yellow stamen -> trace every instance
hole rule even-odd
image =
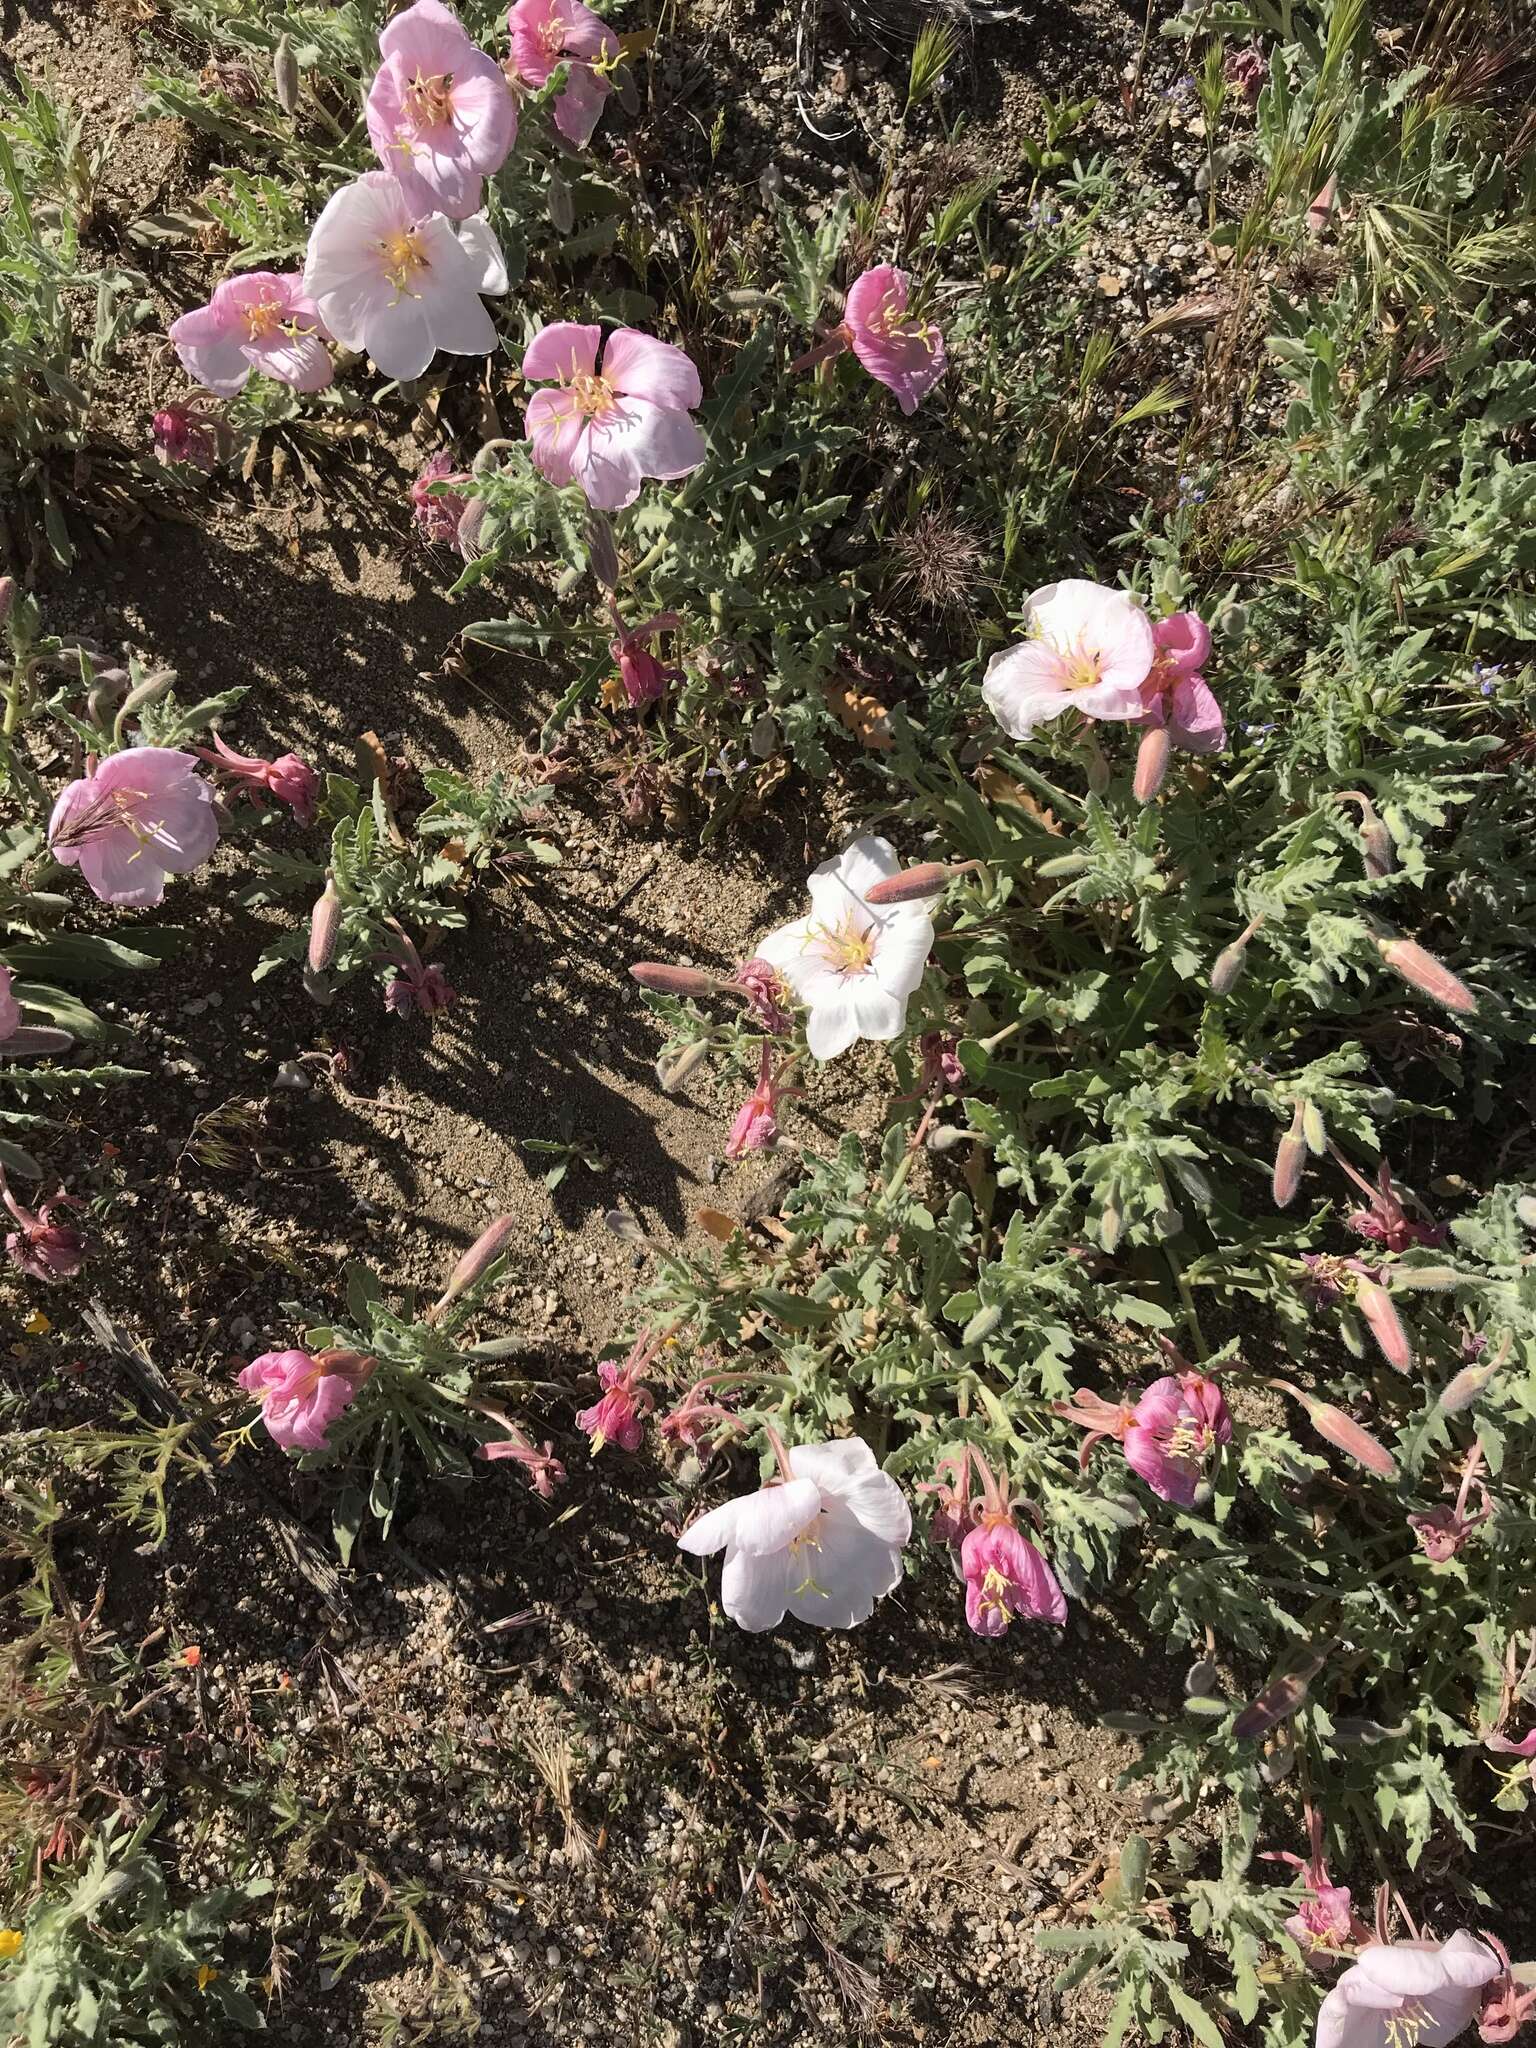
[[[410,291],[411,281],[421,271],[429,267],[429,261],[419,231],[415,228],[397,231],[381,240],[378,246],[380,255],[385,259],[384,274],[399,295],[420,296]]]
[[[453,106],[451,91],[452,73],[426,77],[419,72],[406,88],[403,96],[402,109],[405,117],[417,131],[442,125],[452,120]]]
[[[817,929],[813,942],[814,948],[829,965],[846,976],[861,975],[869,971],[875,953],[877,926],[873,923],[862,928],[850,912],[837,927]]]
[[[248,333],[248,338],[253,342],[262,340],[282,328],[282,306],[276,301],[264,301],[258,304],[246,305],[242,310]]]

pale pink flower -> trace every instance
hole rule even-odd
[[[484,196],[483,180],[502,166],[517,135],[517,106],[501,68],[469,38],[453,11],[438,0],[418,0],[386,24],[378,39],[383,61],[367,95],[366,116],[369,137],[385,170],[398,182],[407,207],[416,219],[436,212],[459,220],[479,212]]]
[[[1368,1944],[1327,1994],[1318,2017],[1315,2048],[1397,2048],[1408,2040],[1417,2048],[1443,2048],[1470,2024],[1479,2011],[1483,1987],[1501,1974],[1501,1963],[1492,1950],[1465,1930],[1458,1930],[1444,1944],[1426,1941]]]
[[[633,709],[660,700],[669,683],[678,679],[681,671],[665,667],[649,650],[649,643],[664,633],[676,631],[683,622],[676,612],[658,613],[631,627],[625,625],[611,596],[609,606],[618,634],[610,644],[610,652],[619,665],[619,679],[626,702]]]
[[[1159,1378],[1138,1400],[1121,1438],[1127,1463],[1160,1497],[1181,1506],[1192,1506],[1217,1448],[1231,1440],[1232,1425],[1225,1401],[1216,1383],[1196,1373]]]
[[[904,415],[911,416],[927,393],[946,371],[947,358],[942,335],[936,326],[908,313],[909,279],[905,273],[887,264],[866,270],[848,290],[842,332],[864,370],[894,393]]]
[[[438,212],[422,217],[408,202],[400,183],[386,171],[366,173],[331,196],[310,234],[304,274],[305,285],[335,339],[347,348],[367,352],[384,376],[412,380],[426,369],[439,349],[462,355],[487,355],[496,347],[496,328],[480,297],[505,293],[508,280],[501,252],[483,214],[455,224]]]
[[[183,367],[192,378],[222,397],[239,393],[255,370],[308,394],[329,386],[333,367],[324,343],[326,327],[305,277],[298,273],[261,272],[245,273],[217,285],[209,303],[178,318],[167,331]]]
[[[1353,1911],[1350,1888],[1333,1885],[1323,1854],[1321,1816],[1309,1803],[1308,1812],[1311,1853],[1306,1861],[1290,1852],[1264,1852],[1265,1859],[1286,1864],[1302,1874],[1306,1895],[1297,1911],[1283,1924],[1313,1967],[1338,1956],[1348,1947],[1371,1940],[1370,1932]]]
[[[1139,721],[1146,709],[1141,689],[1152,672],[1156,649],[1151,622],[1140,604],[1128,594],[1080,579],[1065,579],[1032,592],[1025,605],[1030,638],[991,657],[983,684],[983,698],[1006,732],[1016,739],[1027,739],[1038,725],[1074,709],[1094,719]]]
[[[456,540],[467,500],[454,492],[436,492],[431,487],[452,478],[456,481],[464,481],[452,457],[445,451],[439,451],[430,458],[409,488],[414,522],[425,539],[432,543],[450,543]]]
[[[540,1497],[547,1500],[553,1498],[554,1488],[566,1480],[566,1471],[549,1441],[540,1448],[511,1420],[503,1417],[510,1432],[509,1436],[480,1444],[475,1454],[479,1459],[491,1462],[509,1460],[520,1465],[532,1490]]]
[[[8,966],[0,961],[0,1043],[10,1038],[21,1026],[21,1010],[13,992],[13,974]]]
[[[611,511],[628,506],[638,497],[643,477],[673,480],[695,470],[707,455],[704,440],[689,411],[701,403],[702,389],[697,369],[682,349],[630,328],[619,328],[609,336],[598,373],[599,326],[560,322],[544,326],[525,352],[521,373],[530,382],[554,380],[555,388],[537,391],[529,401],[524,424],[535,467],[557,487],[576,483],[594,508]]]
[[[1226,740],[1223,715],[1200,670],[1212,647],[1210,631],[1193,612],[1181,612],[1155,622],[1152,627],[1155,649],[1152,671],[1141,686],[1143,712],[1132,722],[1148,728],[1165,729],[1173,745],[1198,755],[1221,750]]]
[[[274,1442],[284,1449],[319,1452],[328,1448],[329,1427],[350,1403],[375,1366],[373,1360],[351,1352],[329,1351],[313,1356],[299,1349],[261,1354],[238,1374],[238,1385],[262,1403],[262,1419]]]
[[[81,1203],[60,1192],[33,1211],[15,1199],[0,1173],[0,1197],[18,1227],[6,1236],[6,1252],[11,1262],[23,1275],[52,1284],[74,1277],[90,1253],[85,1235],[72,1225],[54,1220],[62,1209],[80,1209]]]
[[[817,1627],[847,1629],[869,1618],[876,1601],[894,1591],[902,1577],[901,1552],[911,1533],[911,1512],[895,1481],[881,1471],[866,1442],[856,1438],[785,1448],[776,1444],[782,1478],[701,1516],[679,1538],[680,1549],[699,1557],[725,1550],[720,1599],[727,1615],[742,1629],[758,1633],[777,1626],[787,1612]]]
[[[289,808],[302,826],[314,821],[320,786],[315,770],[292,752],[271,760],[236,753],[214,732],[214,749],[195,748],[197,756],[231,779],[259,804],[261,797],[269,795]]]
[[[517,0],[508,17],[511,40],[511,67],[522,81],[536,88],[544,85],[561,62],[568,64],[567,85],[554,102],[554,123],[565,140],[578,149],[587,145],[601,115],[605,99],[613,89],[613,73],[621,55],[618,36],[581,0]]]
[[[78,865],[90,889],[102,902],[147,908],[162,901],[166,875],[188,873],[211,855],[220,836],[210,785],[198,774],[195,756],[175,749],[136,746],[106,757],[86,776],[69,784],[56,800],[49,824],[50,851],[63,865]]]
[[[809,878],[811,914],[774,932],[758,947],[758,958],[776,970],[808,1010],[807,1043],[814,1058],[833,1059],[860,1038],[890,1042],[904,1032],[908,1000],[920,984],[934,937],[933,923],[921,901],[878,910],[865,901],[869,886],[898,872],[900,864],[889,841],[871,836],[854,841],[840,856],[820,864]]]
[[[644,1419],[654,1408],[654,1397],[641,1382],[655,1352],[655,1342],[647,1332],[639,1338],[624,1361],[602,1360],[597,1367],[598,1377],[604,1392],[596,1403],[576,1414],[575,1425],[589,1435],[594,1454],[610,1441],[625,1451],[638,1451],[643,1439]]]
[[[990,1638],[1004,1634],[1015,1617],[1065,1624],[1066,1602],[1059,1584],[1041,1552],[1023,1536],[1011,1519],[986,1517],[963,1538],[960,1555],[961,1571],[966,1585],[965,1606],[967,1625],[976,1633]]]

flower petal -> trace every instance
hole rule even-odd
[[[570,380],[576,376],[594,374],[601,335],[600,326],[557,321],[545,326],[529,345],[523,357],[522,375],[531,382],[552,379]]]
[[[594,423],[594,430],[617,450],[622,445],[643,475],[668,481],[687,474],[704,462],[708,448],[698,427],[686,412],[665,409],[637,396],[622,396],[613,413]]]
[[[778,1625],[784,1617],[791,1584],[798,1580],[799,1570],[793,1554],[786,1548],[765,1556],[750,1555],[734,1549],[727,1554],[721,1578],[721,1605],[728,1616],[739,1627],[749,1632],[762,1632]]]
[[[897,1483],[881,1470],[867,1442],[857,1437],[813,1445],[797,1445],[790,1450],[791,1469],[814,1480],[825,1502],[829,1497],[840,1499],[860,1525],[884,1541],[902,1546],[911,1538],[911,1510]]]
[[[812,1056],[823,1061],[837,1057],[851,1046],[859,1035],[858,1021],[851,996],[845,996],[833,1001],[818,1002],[812,1009],[807,1020],[807,1045]]]
[[[706,1555],[728,1546],[754,1558],[784,1548],[815,1519],[821,1508],[819,1492],[811,1478],[798,1478],[786,1484],[769,1486],[726,1503],[699,1518],[679,1538],[679,1547],[691,1554]]]
[[[679,412],[695,408],[702,402],[702,386],[696,367],[683,349],[638,330],[625,327],[614,332],[608,339],[603,356],[603,375],[617,392],[647,400],[654,406]]]

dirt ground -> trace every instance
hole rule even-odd
[[[599,788],[561,791],[549,824],[564,865],[485,890],[439,955],[463,1000],[433,1027],[389,1017],[361,986],[321,1012],[284,975],[253,985],[250,968],[283,917],[234,909],[230,852],[166,904],[193,943],[143,989],[119,983],[105,1007],[146,1082],[72,1110],[59,1158],[107,1246],[94,1287],[175,1382],[221,1398],[247,1358],[297,1335],[283,1303],[326,1309],[348,1257],[367,1257],[394,1283],[433,1283],[493,1214],[516,1217],[515,1278],[485,1333],[518,1333],[573,1475],[551,1508],[496,1466],[463,1489],[416,1487],[389,1547],[364,1542],[336,1613],[286,1563],[226,1477],[181,1486],[165,1548],[138,1547],[82,1481],[59,1552],[76,1600],[105,1584],[104,1622],[121,1644],[199,1645],[202,1660],[153,1711],[138,1796],[170,1795],[160,1839],[183,1882],[214,1882],[253,1849],[277,1871],[277,1950],[251,1929],[256,1968],[274,1977],[271,2033],[309,2048],[397,2021],[396,2039],[521,2044],[892,2041],[976,2043],[1094,2039],[1095,1998],[1060,2012],[1033,1931],[1081,1911],[1136,1815],[1111,1784],[1132,1751],[1095,1724],[1105,1709],[1166,1710],[1181,1674],[1106,1614],[1076,1607],[1064,1633],[972,1638],[940,1560],[855,1636],[745,1638],[722,1625],[699,1574],[676,1553],[677,1478],[644,1456],[588,1459],[569,1428],[651,1247],[689,1242],[700,1205],[739,1209],[774,1163],[720,1164],[731,1102],[705,1077],[669,1096],[654,1077],[658,1035],[625,970],[646,956],[727,966],[797,908],[806,868],[840,843],[860,790],[793,789],[771,822],[706,852],[654,828],[622,825]],[[139,525],[108,558],[41,586],[49,623],[151,658],[205,689],[250,686],[229,738],[345,770],[364,729],[418,765],[508,766],[561,689],[547,667],[454,645],[476,602],[445,602],[454,564],[411,541],[404,485],[432,444],[397,406],[383,439],[338,458],[333,490],[222,480],[180,519]],[[1083,259],[1131,324],[1200,280],[1172,58],[1154,36],[1133,121],[1120,100],[1141,59],[1144,22],[1128,13],[1047,8],[977,33],[957,92],[973,99],[972,156],[1010,160],[1044,93],[1101,98],[1091,145],[1139,152],[1152,198]],[[687,60],[667,58],[661,90],[726,60],[753,82],[731,131],[728,170],[747,189],[769,171],[814,192],[877,137],[906,63],[822,16],[808,106],[818,126],[852,124],[846,145],[818,143],[794,110],[794,16],[716,9]],[[143,61],[128,4],[5,8],[6,51],[54,80],[103,128],[129,107]],[[37,1423],[108,1422],[130,1393],[106,1354],[23,1331],[0,1362]],[[168,124],[127,124],[113,147],[106,235],[185,196],[197,170]],[[142,342],[107,427],[140,440],[170,376],[163,348]],[[797,1141],[873,1119],[854,1060],[802,1106]],[[547,1190],[528,1138],[555,1138],[565,1121],[613,1162]],[[326,1543],[325,1499],[262,1446],[240,1457]],[[164,320],[202,296],[212,271],[181,257],[148,266]],[[197,1118],[222,1118],[234,1134],[222,1168],[199,1156]],[[642,1223],[648,1246],[620,1242],[601,1219],[621,1205]],[[425,1949],[389,1932],[403,1896],[425,1927]],[[267,1803],[273,1782],[293,1788],[287,1814]]]

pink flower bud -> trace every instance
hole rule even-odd
[[[873,884],[864,892],[866,902],[875,907],[887,907],[920,900],[937,894],[943,890],[951,876],[964,869],[942,863],[931,862],[914,866]]]
[[[1438,958],[1414,941],[1401,937],[1378,938],[1375,942],[1383,963],[1405,981],[1457,1015],[1474,1015],[1478,1008],[1477,998]]]
[[[632,966],[628,972],[643,987],[654,992],[687,998],[708,996],[721,986],[720,978],[697,968],[665,963],[642,962]]]
[[[1398,1469],[1394,1457],[1379,1440],[1340,1408],[1309,1395],[1288,1382],[1276,1380],[1269,1382],[1289,1393],[1305,1407],[1313,1427],[1323,1437],[1367,1470],[1384,1479],[1396,1479]]]
[[[493,1220],[483,1231],[454,1267],[437,1306],[439,1310],[465,1293],[479,1281],[505,1249],[516,1227],[515,1219],[510,1216],[500,1216]]]
[[[312,909],[307,957],[307,965],[312,973],[319,974],[328,968],[334,956],[340,928],[342,906],[333,874],[328,872],[323,893]]]
[[[1283,1209],[1289,1205],[1298,1192],[1307,1155],[1303,1105],[1298,1101],[1294,1108],[1292,1125],[1279,1142],[1272,1173],[1272,1195],[1276,1206]]]
[[[1147,804],[1159,793],[1166,775],[1171,752],[1171,736],[1167,726],[1153,726],[1144,732],[1138,749],[1132,794],[1137,802]]]
[[[1397,866],[1395,847],[1390,831],[1374,810],[1367,806],[1361,822],[1360,837],[1365,872],[1368,878],[1379,879],[1393,872]]]
[[[1396,1370],[1405,1373],[1411,1371],[1413,1358],[1411,1342],[1391,1297],[1377,1281],[1362,1275],[1356,1281],[1356,1302],[1376,1341],[1386,1362]]]
[[[7,575],[0,578],[0,624],[3,624],[8,617],[14,603],[17,587],[14,577]]]
[[[1224,948],[1213,963],[1209,979],[1209,987],[1213,996],[1222,997],[1228,995],[1245,968],[1247,940],[1243,938]]]
[[[1463,1412],[1472,1406],[1506,1361],[1510,1346],[1506,1343],[1491,1357],[1480,1360],[1462,1369],[1446,1386],[1439,1398],[1438,1405],[1442,1412],[1452,1414]]]

